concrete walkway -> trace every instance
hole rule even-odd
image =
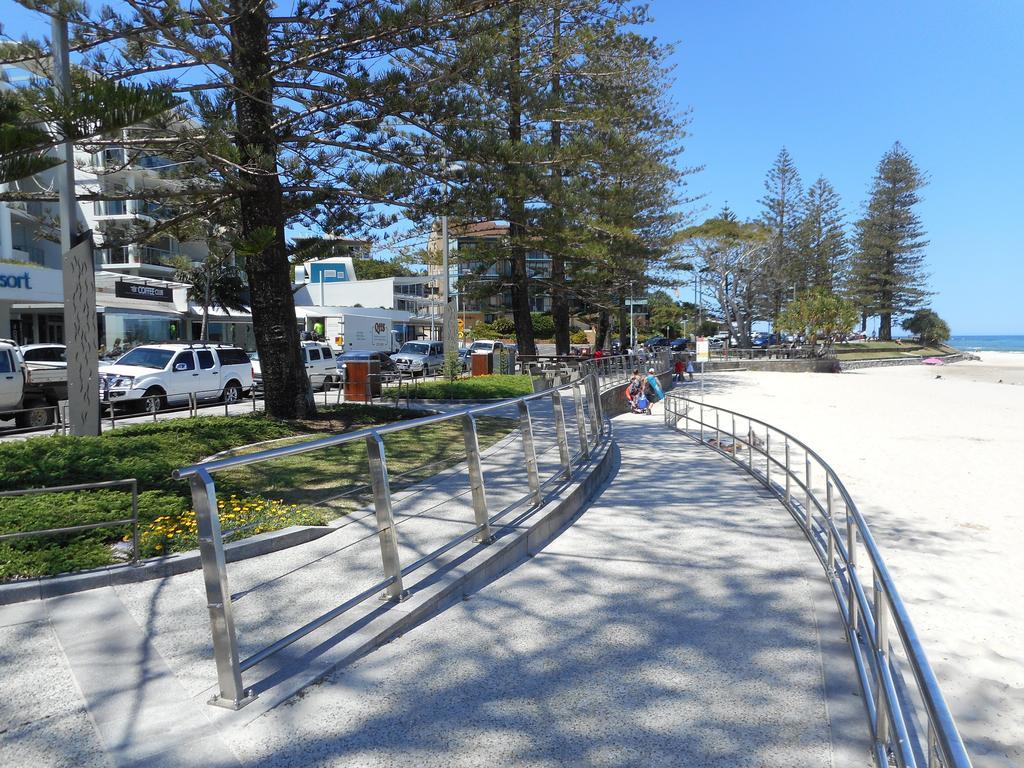
[[[613,421],[622,463],[599,499],[541,553],[449,610],[254,719],[227,718],[203,703],[214,680],[200,573],[0,609],[0,668],[11,671],[0,699],[0,765],[24,765],[515,766],[599,765],[756,766],[866,765],[866,749],[844,737],[866,730],[859,704],[843,672],[841,632],[822,619],[822,611],[834,611],[810,551],[784,509],[726,460],[666,429],[658,416],[622,416]],[[371,582],[372,547],[359,548],[367,533],[357,522],[320,541],[230,566],[242,645],[253,650]],[[437,497],[451,490],[443,483],[402,512],[403,558],[422,555],[440,540],[466,530],[471,516],[465,500],[437,507]],[[484,465],[493,506],[523,487],[515,439],[493,449]],[[549,474],[556,468],[549,454],[541,464]],[[293,658],[321,650],[315,643]],[[541,423],[538,440],[550,437]]]

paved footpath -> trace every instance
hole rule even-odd
[[[0,765],[523,766],[799,766],[866,765],[867,747],[856,740],[865,728],[830,601],[817,563],[786,510],[727,460],[666,429],[657,414],[614,419],[621,465],[599,499],[541,553],[459,604],[248,723],[230,725],[201,703],[212,680],[199,574],[0,609],[0,667],[15,672],[0,700]],[[304,548],[277,553],[272,569],[258,565],[265,557],[234,565],[232,589],[243,607],[250,590],[266,593],[241,625],[243,645],[270,625],[274,632],[317,605],[340,548],[319,539],[320,563],[311,562],[290,595],[285,593],[286,560]],[[93,656],[102,630],[112,644],[106,658]],[[70,622],[70,608],[90,614]],[[125,666],[135,670],[123,686]],[[435,525],[451,515],[432,516]]]

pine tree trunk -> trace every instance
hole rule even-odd
[[[610,314],[607,309],[601,309],[599,313],[597,328],[595,339],[595,349],[604,349],[610,329]]]
[[[232,57],[237,136],[235,142],[246,170],[240,174],[239,208],[242,238],[248,240],[269,229],[274,234],[271,242],[262,252],[251,255],[247,262],[254,334],[261,363],[266,411],[272,417],[285,419],[308,418],[316,412],[301,353],[284,232],[282,193],[277,167],[277,142],[273,127],[272,87],[270,83],[269,24],[267,4],[261,0],[231,0]]]
[[[551,290],[551,310],[555,333],[556,355],[567,355],[570,350],[570,316],[565,284],[564,240],[561,235],[563,215],[562,173],[560,163],[561,133],[561,121],[553,118],[551,122],[553,217],[557,235],[552,259]],[[552,38],[552,66],[551,99],[555,110],[561,107],[560,39],[561,25],[561,6],[557,2],[553,9]]]
[[[512,308],[519,355],[537,355],[533,330],[529,294],[529,279],[526,260],[526,211],[522,161],[518,152],[514,151],[508,174],[509,192],[508,202],[510,247]],[[522,106],[521,53],[521,6],[517,1],[513,6],[509,37],[508,134],[510,144],[515,148],[522,144]]]

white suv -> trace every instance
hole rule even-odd
[[[300,343],[307,376],[313,389],[325,388],[336,380],[340,380],[333,351],[329,345],[323,342],[304,341]],[[247,353],[252,363],[254,382],[257,391],[262,391],[263,385],[261,366],[257,352]]]
[[[192,394],[199,400],[222,400],[226,402],[237,402],[253,388],[253,375],[251,362],[244,351],[235,347],[201,344],[172,343],[137,346],[112,364],[100,367],[100,397],[103,402],[122,404],[147,412],[155,412],[171,405],[184,405]]]

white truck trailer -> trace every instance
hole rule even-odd
[[[342,317],[329,317],[325,319],[325,337],[334,349],[340,352],[355,351],[378,351],[390,354],[398,349],[393,330],[393,322],[391,318],[359,315],[346,315]]]

